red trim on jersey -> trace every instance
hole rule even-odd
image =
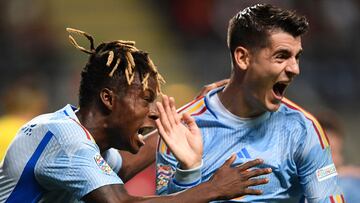
[[[333,197],[334,196],[330,196],[330,199],[331,203],[336,203]]]
[[[324,144],[321,138],[320,133],[319,133],[317,128],[313,122],[312,122],[317,135],[318,135],[318,140],[319,138],[322,149],[324,149]]]
[[[178,113],[180,113],[184,110],[188,108],[188,107],[192,105],[203,98],[205,96],[202,96],[192,101],[186,105],[177,110]]]
[[[206,106],[204,106],[199,112],[191,114],[191,116],[197,116],[203,113],[207,110]]]
[[[341,198],[343,203],[345,203],[344,197],[342,193],[341,195]]]
[[[70,118],[75,122],[85,131],[86,135],[87,138],[91,141],[92,141],[90,133],[88,131],[82,124],[75,120],[76,119]]]

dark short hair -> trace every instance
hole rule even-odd
[[[156,83],[156,94],[161,92],[160,88],[161,84],[165,82],[147,53],[143,51],[139,50],[135,47],[135,42],[119,40],[103,43],[94,48],[92,36],[82,31],[69,28],[66,29],[70,33],[69,38],[73,45],[80,50],[90,55],[88,62],[81,72],[81,79],[79,91],[79,107],[85,107],[97,99],[101,90],[106,87],[114,89],[120,94],[125,93],[128,86],[132,84],[137,73],[139,77],[144,90],[148,88],[148,78],[154,78]],[[73,33],[80,34],[88,38],[90,42],[90,50],[84,48],[78,45],[74,38],[70,35]]]
[[[269,32],[279,29],[288,33],[295,37],[299,36],[307,32],[309,25],[305,17],[297,15],[294,11],[286,10],[267,4],[259,4],[246,8],[239,12],[229,20],[228,33],[227,38],[228,46],[232,54],[233,54],[237,46],[242,46],[251,50],[255,50],[259,48],[264,47],[268,44],[268,40]]]

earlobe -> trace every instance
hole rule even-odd
[[[234,52],[234,61],[237,67],[238,67],[242,70],[246,70],[249,64],[249,51],[245,48],[240,46],[236,48]]]
[[[114,102],[115,97],[114,96],[114,92],[111,90],[107,88],[105,88],[100,91],[100,98],[105,108],[109,109],[107,110],[112,110]]]

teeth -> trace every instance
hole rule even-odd
[[[138,137],[140,141],[144,144],[145,144],[144,139],[146,137],[142,136],[144,135],[138,134]]]

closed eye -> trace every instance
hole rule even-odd
[[[283,51],[281,52],[277,54],[276,53],[276,58],[279,59],[287,59],[292,55],[290,53],[286,51]]]

